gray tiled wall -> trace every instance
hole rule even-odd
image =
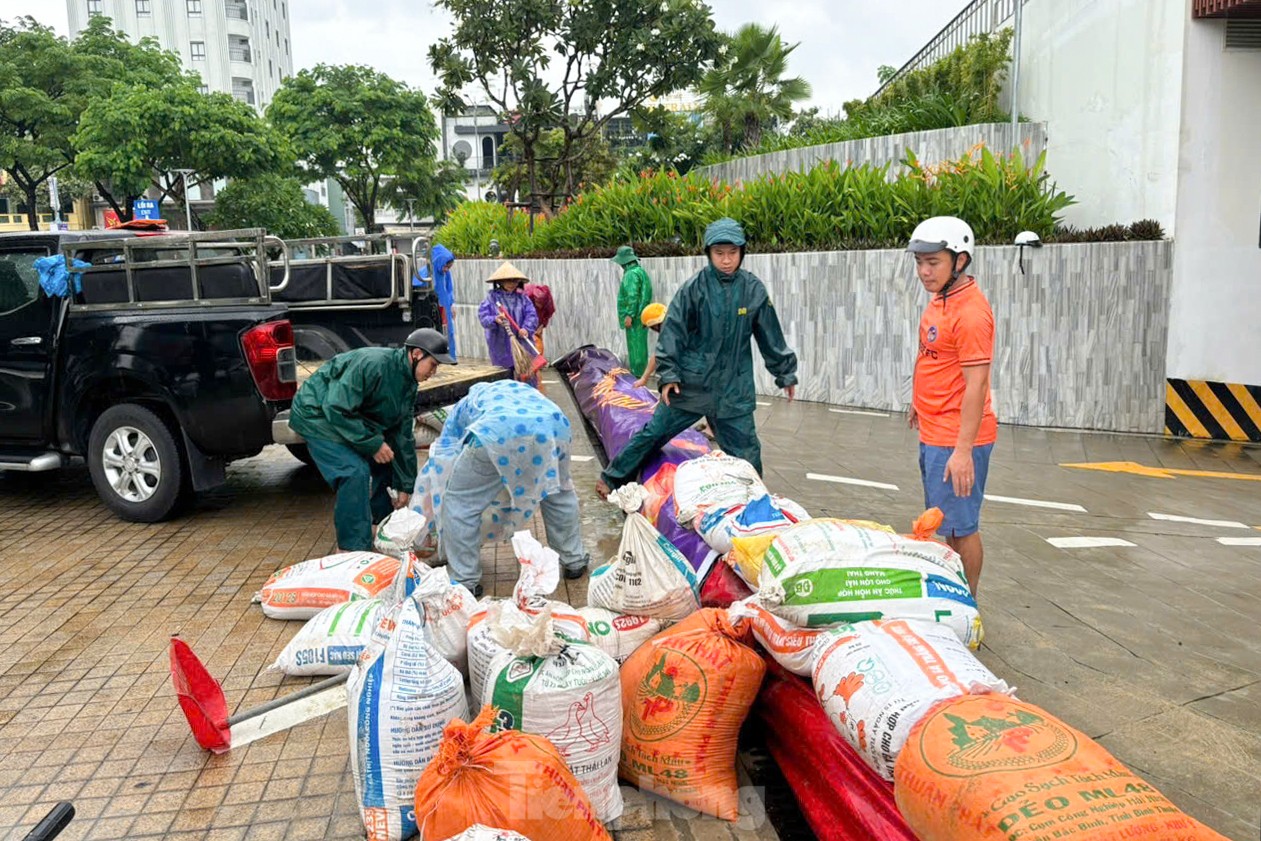
[[[834,160],[842,164],[883,166],[891,163],[890,177],[903,170],[898,165],[910,148],[921,162],[934,163],[959,158],[981,142],[994,152],[1009,152],[1021,143],[1023,156],[1031,164],[1046,147],[1046,126],[1042,123],[1021,123],[1014,132],[1009,124],[986,124],[885,136],[793,149],[736,159],[696,170],[712,179],[734,183],[754,179],[763,174],[807,170],[826,160]]]
[[[1025,252],[1026,275],[1019,272],[1016,247],[980,247],[973,269],[994,310],[996,321],[994,402],[1001,421],[1018,424],[1158,433],[1163,429],[1168,296],[1171,282],[1172,242],[1053,245]],[[917,322],[927,297],[915,277],[909,255],[890,250],[749,255],[744,266],[765,280],[800,364],[800,399],[856,407],[901,410],[908,404]],[[607,260],[520,260],[513,261],[525,274],[551,286],[558,310],[546,337],[550,358],[588,342],[626,352],[616,316],[616,296],[621,270]],[[462,355],[485,356],[483,331],[476,319],[476,305],[486,293],[485,279],[499,263],[489,260],[460,260],[455,267],[457,336]],[[703,257],[644,259],[658,300],[664,302],[703,265]],[[760,370],[758,386],[762,394],[776,393],[770,378]]]

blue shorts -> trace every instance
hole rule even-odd
[[[921,443],[919,463],[925,494],[925,509],[937,507],[945,514],[939,533],[947,537],[963,537],[976,533],[979,529],[980,514],[993,444],[974,447],[972,452],[975,471],[975,481],[970,497],[959,497],[955,495],[952,481],[943,481],[946,464],[955,448],[928,445]]]

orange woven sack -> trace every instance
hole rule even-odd
[[[422,774],[415,792],[415,813],[421,841],[443,841],[464,832],[469,826],[478,823],[549,841],[610,841],[610,836],[594,815],[590,802],[557,750],[544,738],[510,730],[488,733],[498,711],[488,704],[471,723],[456,719],[446,726],[438,753]]]
[[[735,754],[738,734],[761,683],[766,668],[763,660],[749,645],[748,630],[738,631],[728,620],[726,610],[703,609],[659,634],[636,650],[622,667],[621,678],[624,719],[620,775],[626,781],[697,810],[734,822],[739,817]]]
[[[895,797],[900,813],[922,841],[1225,841],[1224,837],[1189,817],[1092,739],[1037,707],[1003,695],[989,694],[952,699],[935,707],[914,727],[895,765]]]

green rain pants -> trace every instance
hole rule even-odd
[[[321,439],[308,438],[306,444],[322,476],[335,492],[334,521],[338,547],[342,551],[371,551],[373,547],[372,524],[385,518],[394,509],[387,488],[393,472],[392,464],[380,464],[365,458],[345,444]]]
[[[701,419],[703,415],[672,407],[661,401],[645,427],[633,436],[624,448],[608,465],[601,476],[611,489],[639,479],[638,475],[643,463],[675,437]],[[726,454],[748,461],[761,476],[762,471],[761,450],[755,427],[754,414],[725,418],[706,417],[707,422],[714,433],[719,446]]]
[[[628,350],[628,368],[636,378],[642,377],[647,365],[648,358],[647,341],[647,328],[638,324],[625,330]]]

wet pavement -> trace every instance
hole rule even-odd
[[[317,475],[277,447],[229,468],[229,483],[174,522],[146,526],[118,521],[97,501],[83,467],[49,475],[0,474],[0,839],[20,839],[58,800],[72,800],[79,815],[60,838],[299,839],[363,837],[348,766],[345,709],[218,756],[203,753],[193,741],[171,690],[167,659],[168,635],[179,631],[222,682],[231,708],[247,708],[283,695],[310,682],[265,671],[301,623],[268,620],[249,599],[275,568],[330,551],[332,496]],[[980,595],[987,635],[980,657],[1024,697],[1083,729],[1195,816],[1233,839],[1256,839],[1261,802],[1261,480],[1261,448],[1004,427],[992,465],[983,523],[987,554]],[[769,486],[821,515],[874,519],[905,529],[922,508],[914,439],[901,416],[766,399],[758,411]],[[770,828],[733,830],[715,821],[672,818],[652,800],[635,799],[618,836],[625,841],[775,838]],[[599,465],[594,458],[574,464],[582,492],[585,539],[597,563],[609,558],[617,544],[622,516],[591,493]],[[505,546],[486,549],[488,593],[509,595],[516,562]],[[1118,462],[1187,472],[1164,476],[1060,466]],[[584,604],[587,581],[563,582],[557,597]],[[577,420],[563,386],[543,386]],[[591,456],[590,445],[580,434],[574,455]],[[1100,545],[1060,547],[1072,537]]]

